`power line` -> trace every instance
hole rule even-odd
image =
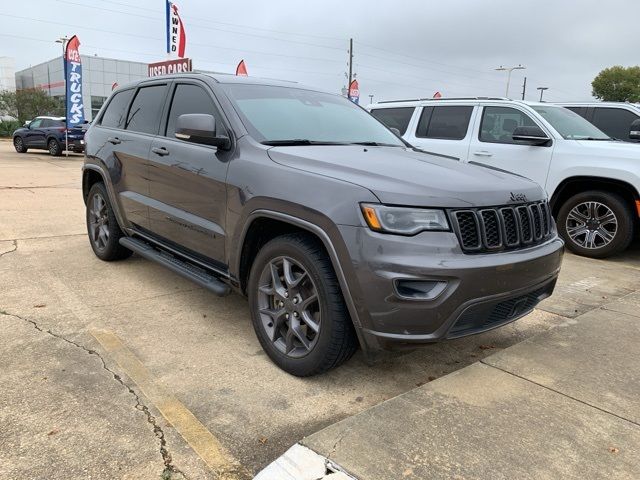
[[[241,28],[288,35],[299,36],[322,39],[340,41],[344,41],[344,38],[325,36],[313,34],[295,32],[270,29],[248,25],[216,21],[207,19],[207,23],[210,23]],[[137,6],[122,2],[118,2],[111,0],[99,0],[105,3],[113,4],[146,11],[155,12],[159,10],[146,7]],[[193,16],[180,15],[184,18],[190,20],[190,25],[194,18]]]

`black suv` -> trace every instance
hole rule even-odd
[[[260,343],[274,362],[289,373],[301,376],[316,374],[342,363],[361,345],[366,355],[397,343],[424,343],[486,331],[522,317],[553,291],[561,262],[563,242],[558,238],[543,189],[524,178],[415,150],[357,105],[340,96],[315,91],[295,84],[223,75],[187,74],[143,80],[114,92],[87,133],[83,185],[88,230],[93,251],[102,260],[124,259],[133,252],[159,263],[221,296],[233,290],[248,296],[253,324]]]

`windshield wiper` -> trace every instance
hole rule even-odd
[[[351,142],[349,143],[354,145],[369,146],[379,146],[398,147],[404,147],[404,145],[385,143],[369,141],[364,141],[362,142]]]
[[[261,144],[271,146],[294,146],[317,145],[345,145],[345,142],[337,142],[323,141],[304,139],[289,139],[285,140],[266,140],[261,142]]]

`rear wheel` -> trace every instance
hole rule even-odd
[[[587,191],[575,195],[567,200],[562,206],[558,214],[558,229],[568,248],[575,253],[592,258],[604,258],[624,251],[629,245],[633,238],[634,219],[631,211],[628,207],[623,198],[615,194],[603,191]]]
[[[15,137],[13,141],[14,145],[14,147],[17,153],[26,153],[28,149],[27,148],[25,144],[23,139],[20,137]]]
[[[258,339],[271,360],[284,370],[296,376],[308,376],[322,373],[341,364],[355,352],[357,345],[355,334],[333,267],[322,246],[313,236],[302,234],[290,234],[273,239],[260,250],[251,268],[248,289],[252,319]]]
[[[86,220],[88,233],[91,246],[96,256],[102,260],[107,261],[119,260],[127,258],[133,253],[118,243],[120,239],[125,236],[118,225],[115,215],[109,201],[105,187],[103,183],[95,183],[91,188],[88,196],[86,210]]]
[[[49,152],[51,156],[60,156],[62,153],[62,148],[58,141],[57,140],[52,138],[48,142],[47,146]]]

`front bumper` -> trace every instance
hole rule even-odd
[[[564,244],[557,236],[546,242],[526,249],[486,254],[463,254],[454,233],[427,232],[411,237],[380,234],[363,227],[339,226],[349,252],[358,288],[349,289],[357,293],[353,299],[358,311],[361,328],[360,333],[368,348],[375,349],[387,348],[396,343],[425,343],[477,333],[501,326],[530,312],[537,303],[552,293],[560,268]],[[433,299],[408,298],[399,294],[396,282],[405,280],[437,282],[442,287]]]

